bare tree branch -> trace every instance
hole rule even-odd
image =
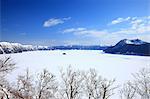
[[[60,88],[61,99],[80,99],[80,95],[82,94],[82,86],[83,78],[80,71],[76,71],[71,68],[71,66],[68,67],[66,73],[65,71],[61,71],[61,75],[62,81],[61,83],[63,84],[61,90]]]
[[[118,87],[114,86],[114,84],[115,80],[110,80],[104,79],[100,76],[98,76],[98,75],[94,69],[90,69],[87,73],[86,72],[84,76],[85,78],[85,88],[86,94],[88,97],[88,99],[107,99],[113,95],[114,94],[113,91]]]
[[[0,59],[0,98],[2,98],[2,97],[7,99],[11,99],[9,98],[10,96],[9,89],[10,91],[9,87],[10,89],[8,81],[5,79],[5,76],[13,70],[14,70],[15,66],[15,64],[10,57],[6,57],[2,59]]]
[[[118,92],[120,92],[120,98],[123,99],[136,99],[136,93],[137,89],[132,87],[133,83],[131,83],[130,81],[124,84],[122,89]]]
[[[42,73],[38,75],[38,79],[36,89],[37,93],[36,94],[36,99],[51,99],[49,98],[54,99],[56,98],[55,95],[57,91],[57,83],[55,79],[55,76],[47,71],[45,68]]]
[[[133,98],[137,99],[134,97],[141,97],[141,99],[150,99],[150,68],[142,68],[140,71],[134,74],[133,73],[134,80],[129,83],[127,83],[121,91],[122,95],[122,98],[125,99],[135,99]]]
[[[5,57],[4,59],[0,59],[0,75],[5,75],[5,74],[10,72],[15,68],[15,64],[12,60],[11,57]]]

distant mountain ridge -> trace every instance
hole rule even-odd
[[[18,53],[19,53],[27,51],[44,50],[102,50],[106,53],[116,54],[133,55],[150,56],[150,43],[142,41],[143,40],[135,39],[132,40],[124,39],[120,41],[115,45],[113,46],[107,46],[93,45],[89,46],[77,45],[58,46],[37,46],[29,45],[25,45],[18,43],[1,42],[0,43],[0,54]]]
[[[143,40],[135,39],[132,40],[124,39],[122,40],[115,45],[115,46],[108,47],[108,48],[104,50],[104,52],[114,54],[119,54],[134,55],[149,56],[150,56],[150,43],[142,41]]]
[[[68,45],[66,46],[52,46],[53,51],[54,50],[58,50],[56,49],[61,50],[103,50],[107,48],[107,46],[91,45],[90,46],[80,45]]]
[[[26,51],[40,50],[44,50],[48,48],[47,46],[39,46],[27,45],[23,45],[19,43],[14,43],[4,42],[0,42],[0,54],[4,54],[5,52],[5,54],[14,53],[18,53]]]
[[[51,47],[45,46],[39,46],[27,45],[23,45],[19,43],[14,43],[4,42],[0,42],[0,54],[4,54],[5,52],[5,54],[14,53],[19,53],[27,51],[43,50],[103,50],[107,48],[107,46],[100,46],[96,45],[90,46],[74,45],[60,46],[49,46]]]

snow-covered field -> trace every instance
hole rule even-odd
[[[131,73],[135,73],[136,72],[141,68],[150,66],[150,57],[142,56],[121,55],[108,54],[101,52],[103,51],[81,50],[55,50],[53,51],[35,51],[19,53],[14,54],[0,55],[0,58],[7,56],[11,56],[15,63],[16,63],[17,69],[10,74],[12,75],[9,75],[9,79],[14,80],[12,79],[16,79],[17,75],[22,73],[27,67],[32,73],[32,74],[43,71],[42,70],[42,69],[47,68],[48,70],[56,75],[59,75],[59,72],[61,68],[65,68],[69,66],[70,65],[74,68],[82,70],[87,70],[91,68],[92,68],[96,69],[99,74],[109,79],[115,78],[118,84],[121,84],[128,80],[132,79],[132,77]],[[66,54],[67,55],[63,55],[64,51]]]

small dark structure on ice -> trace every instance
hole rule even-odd
[[[66,53],[61,53],[64,55],[66,55]]]

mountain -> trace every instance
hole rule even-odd
[[[5,54],[14,53],[20,53],[26,51],[42,50],[103,50],[107,48],[107,46],[100,46],[96,45],[90,46],[74,45],[60,46],[50,46],[52,47],[44,46],[39,46],[27,45],[23,45],[19,43],[14,43],[4,42],[0,42],[0,54],[4,54],[5,52]]]
[[[27,45],[23,45],[19,43],[14,43],[4,42],[0,42],[0,54],[2,54],[7,53],[5,54],[14,53],[18,53],[26,51],[40,50],[46,50],[44,49],[49,47],[44,46],[39,46]]]
[[[61,50],[103,50],[107,48],[107,46],[91,45],[91,46],[75,45],[69,45],[67,46],[53,46],[52,49],[54,50],[58,50],[56,49]]]
[[[107,46],[101,46],[97,45],[89,46],[75,45],[59,46],[50,46],[52,47],[44,46],[37,46],[29,45],[25,45],[18,43],[2,42],[0,42],[0,54],[4,54],[5,52],[5,54],[14,53],[20,53],[26,51],[43,50],[102,50],[106,53],[117,54],[136,55],[146,56],[150,56],[150,43],[148,43],[138,39],[128,40],[129,39],[124,39],[120,41],[114,46],[109,47]]]
[[[121,54],[134,55],[149,56],[150,56],[150,43],[142,41],[143,40],[135,39],[132,40],[124,39],[119,42],[114,46],[109,47],[103,51],[107,53],[117,54]]]

